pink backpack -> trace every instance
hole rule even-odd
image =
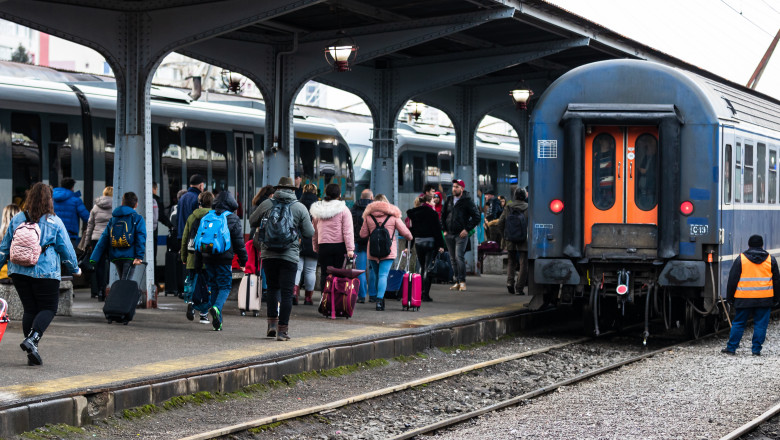
[[[27,213],[25,212],[25,221],[18,226],[14,231],[10,248],[10,261],[15,264],[27,267],[31,267],[36,265],[42,252],[42,248],[40,244],[41,231],[37,223],[29,221]]]

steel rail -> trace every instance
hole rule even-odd
[[[740,427],[728,434],[720,438],[720,440],[734,440],[755,430],[759,425],[768,420],[780,412],[780,402],[756,418]]]

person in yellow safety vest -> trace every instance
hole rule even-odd
[[[752,235],[748,241],[749,249],[741,254],[734,262],[730,271],[727,287],[727,301],[736,308],[736,316],[733,323],[727,345],[721,352],[730,355],[734,355],[743,335],[747,320],[753,315],[754,325],[752,344],[752,356],[760,356],[763,343],[765,339],[771,308],[780,301],[780,273],[776,259],[763,249],[763,238],[759,235]]]

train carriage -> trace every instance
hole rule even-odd
[[[718,324],[723,313],[718,296],[723,295],[731,263],[747,245],[749,235],[763,234],[767,250],[775,256],[780,250],[780,221],[777,168],[780,145],[780,101],[729,82],[647,61],[610,60],[583,66],[565,74],[544,91],[531,116],[532,157],[529,235],[530,291],[536,293],[534,305],[553,302],[582,305],[587,329],[597,333],[605,326],[635,314],[647,318],[654,313],[664,316],[667,325],[682,321],[691,336],[698,336],[706,323]]]

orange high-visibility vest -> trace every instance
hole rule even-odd
[[[735,298],[769,298],[773,297],[773,288],[771,264],[771,256],[769,256],[762,262],[758,264],[753,263],[743,254],[740,255],[742,273],[736,289]]]

